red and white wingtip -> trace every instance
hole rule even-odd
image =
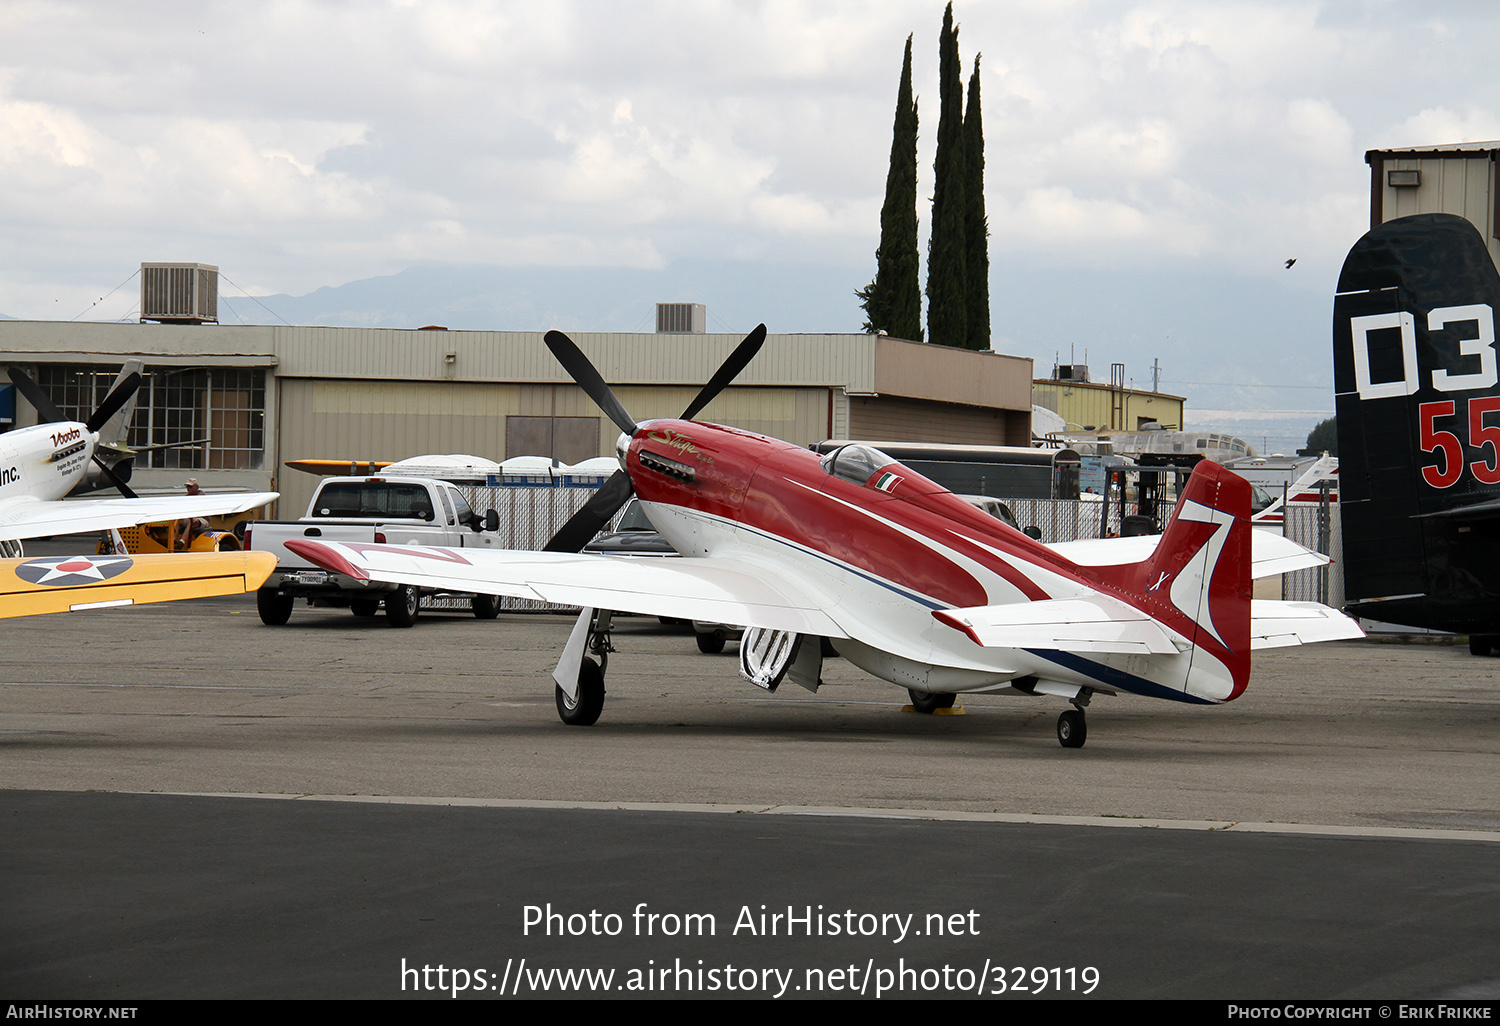
[[[324,543],[300,539],[285,541],[285,548],[330,572],[341,574],[356,580],[368,580],[369,576],[364,570],[350,562],[345,556]]]

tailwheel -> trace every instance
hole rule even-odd
[[[561,719],[566,724],[584,726],[593,725],[601,715],[605,697],[603,672],[598,662],[586,657],[581,662],[575,698],[570,698],[560,685],[555,687],[556,706]]]
[[[956,695],[952,693],[932,693],[908,689],[913,707],[918,713],[931,714],[938,710],[951,708],[955,703]]]
[[[1469,635],[1469,650],[1472,656],[1486,656],[1490,654],[1496,640],[1493,636],[1479,635]]]
[[[1059,742],[1064,748],[1082,748],[1086,739],[1086,720],[1082,709],[1070,709],[1061,713],[1057,722],[1057,734]]]

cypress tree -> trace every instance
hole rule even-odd
[[[963,126],[966,165],[965,184],[966,213],[965,220],[965,250],[967,279],[966,302],[967,348],[984,351],[990,350],[990,303],[988,273],[989,265],[987,244],[988,232],[984,193],[984,145],[980,97],[979,56],[976,55],[973,72],[969,83],[967,103]]]
[[[964,197],[966,162],[963,133],[963,86],[958,51],[957,31],[952,24],[952,2],[946,7],[940,41],[940,104],[931,231],[928,259],[928,338],[931,343],[962,347],[968,343],[966,296],[967,286],[965,236],[966,203]]]
[[[881,215],[881,240],[877,253],[876,279],[857,293],[868,318],[863,328],[870,333],[883,331],[892,336],[915,341],[922,341],[920,271],[916,201],[918,110],[912,91],[912,36],[907,39],[897,101],[885,198]]]

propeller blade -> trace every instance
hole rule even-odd
[[[762,322],[734,350],[682,415],[681,419],[691,420],[743,371],[759,351],[763,344],[767,333],[766,327]]]
[[[103,473],[110,481],[126,498],[135,499],[140,498],[111,467],[107,464],[97,455],[93,455],[93,460]]]
[[[10,378],[17,389],[37,411],[43,423],[64,422],[69,420],[31,378],[17,368],[12,367],[8,369]]]
[[[634,495],[632,482],[624,470],[615,472],[578,512],[573,515],[544,547],[542,551],[559,552],[580,552]]]
[[[111,391],[100,405],[89,417],[85,427],[92,433],[97,432],[136,392],[140,388],[142,381],[139,373],[132,373],[120,383],[118,387]]]
[[[625,433],[633,435],[638,427],[597,370],[571,339],[560,331],[553,330],[546,333],[544,341],[562,366],[608,417]]]

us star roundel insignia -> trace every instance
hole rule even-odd
[[[68,556],[32,559],[16,566],[15,571],[18,577],[30,583],[51,586],[76,586],[100,582],[123,573],[133,565],[132,558],[120,556]]]

